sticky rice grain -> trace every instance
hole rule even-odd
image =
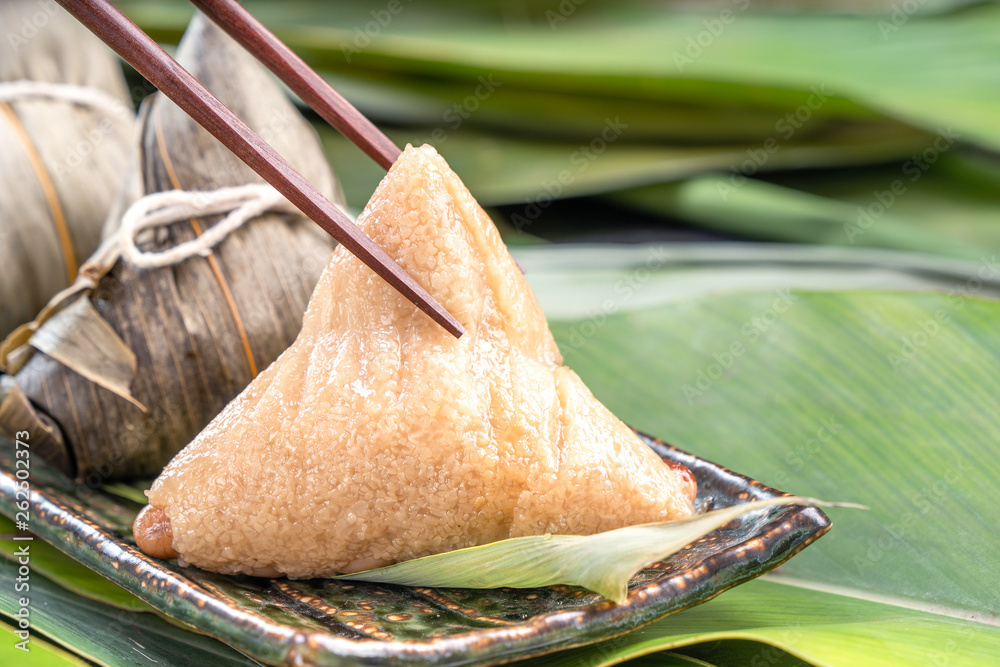
[[[457,341],[342,248],[338,248],[314,291],[298,339],[171,462],[149,493],[150,504],[163,508],[172,523],[175,548],[184,560],[212,571],[308,577],[355,571],[514,536],[546,533],[587,534],[637,523],[686,518],[692,514],[695,488],[690,476],[669,468],[594,397],[575,373],[565,367],[537,301],[489,219],[441,157],[427,146],[408,147],[383,181],[357,222],[361,228],[448,309],[465,326],[466,334]]]

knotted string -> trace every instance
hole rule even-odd
[[[140,268],[158,268],[175,265],[195,256],[207,256],[215,246],[250,220],[268,211],[297,212],[296,208],[271,186],[264,184],[246,184],[209,191],[172,190],[148,194],[131,205],[123,216],[118,236],[123,259]],[[225,217],[196,238],[161,251],[140,251],[135,242],[136,236],[144,230],[194,218],[227,213]]]

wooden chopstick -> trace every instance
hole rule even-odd
[[[393,142],[289,48],[235,0],[189,0],[266,66],[310,107],[385,169],[389,169],[402,152]]]
[[[266,66],[311,108],[387,171],[402,153],[398,146],[340,94],[326,81],[236,0],[188,0]],[[524,274],[524,268],[514,259],[517,268]]]
[[[463,327],[425,290],[271,147],[214,96],[108,0],[56,0],[163,93],[289,200],[294,205],[414,304],[453,335],[459,338],[464,332]]]

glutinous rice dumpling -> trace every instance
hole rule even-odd
[[[536,299],[489,218],[433,147],[407,148],[380,185],[358,220],[359,226],[460,321],[467,333],[456,340],[342,248],[337,249],[314,290],[297,340],[210,423],[165,469],[148,493],[149,503],[133,530],[139,545],[153,556],[173,557],[215,572],[312,577],[359,571],[427,555],[524,535],[589,534],[633,524],[687,518],[694,513],[695,483],[687,469],[668,466],[597,400],[573,371],[565,367]]]

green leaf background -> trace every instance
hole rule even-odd
[[[1000,497],[998,445],[1000,246],[1000,51],[1000,6],[994,3],[928,2],[900,14],[896,3],[765,4],[721,3],[700,6],[590,0],[568,13],[547,0],[409,3],[389,24],[364,32],[385,3],[251,2],[248,7],[400,143],[442,136],[434,142],[515,243],[601,231],[612,238],[643,219],[647,236],[673,239],[678,227],[741,241],[780,241],[802,245],[748,243],[543,246],[516,249],[567,359],[602,401],[627,422],[683,448],[792,493],[863,503],[872,511],[830,510],[834,530],[777,571],[624,637],[531,661],[540,665],[883,665],[984,666],[1000,664]],[[167,623],[117,587],[36,541],[38,594],[45,607],[30,664],[133,664],[247,663],[225,646]],[[317,127],[353,207],[360,208],[383,174],[332,131]],[[182,0],[119,3],[154,37],[175,44],[192,10]],[[156,653],[141,658],[134,644],[100,634],[121,613]],[[615,118],[629,126],[592,160],[573,162]],[[727,8],[736,17],[698,51],[691,46]],[[470,111],[468,98],[490,76],[501,84]],[[11,615],[9,567],[0,583],[0,613]],[[18,665],[7,620],[0,661]],[[958,138],[932,151],[941,134]],[[456,127],[454,106],[468,113]],[[371,43],[350,53],[365,33]]]
[[[538,660],[542,664],[607,664],[668,649],[700,651],[736,640],[753,655],[817,665],[992,664],[998,659],[996,537],[998,533],[994,407],[1000,359],[993,344],[993,318],[1000,316],[996,281],[976,282],[981,265],[898,255],[896,269],[884,268],[882,252],[826,249],[804,265],[795,249],[712,245],[665,256],[659,248],[549,247],[522,248],[517,252],[544,305],[560,302],[551,323],[568,361],[610,407],[628,421],[719,462],[790,491],[832,494],[871,506],[870,513],[831,509],[835,530],[770,576],[737,588],[700,607],[667,618],[622,639]],[[949,317],[909,358],[900,348],[942,309]],[[714,377],[713,364],[730,366],[698,396],[685,397],[685,384],[697,388],[699,372]],[[635,285],[616,297],[581,289],[579,279],[586,276],[613,296],[617,285]],[[744,276],[755,266],[772,283],[747,291]],[[746,349],[730,363],[724,354],[739,340]],[[686,659],[672,654],[647,658],[661,665]],[[835,289],[843,278],[851,278],[853,289]],[[890,354],[908,359],[894,370]],[[937,289],[927,290],[930,274]],[[777,301],[789,306],[778,314]]]

